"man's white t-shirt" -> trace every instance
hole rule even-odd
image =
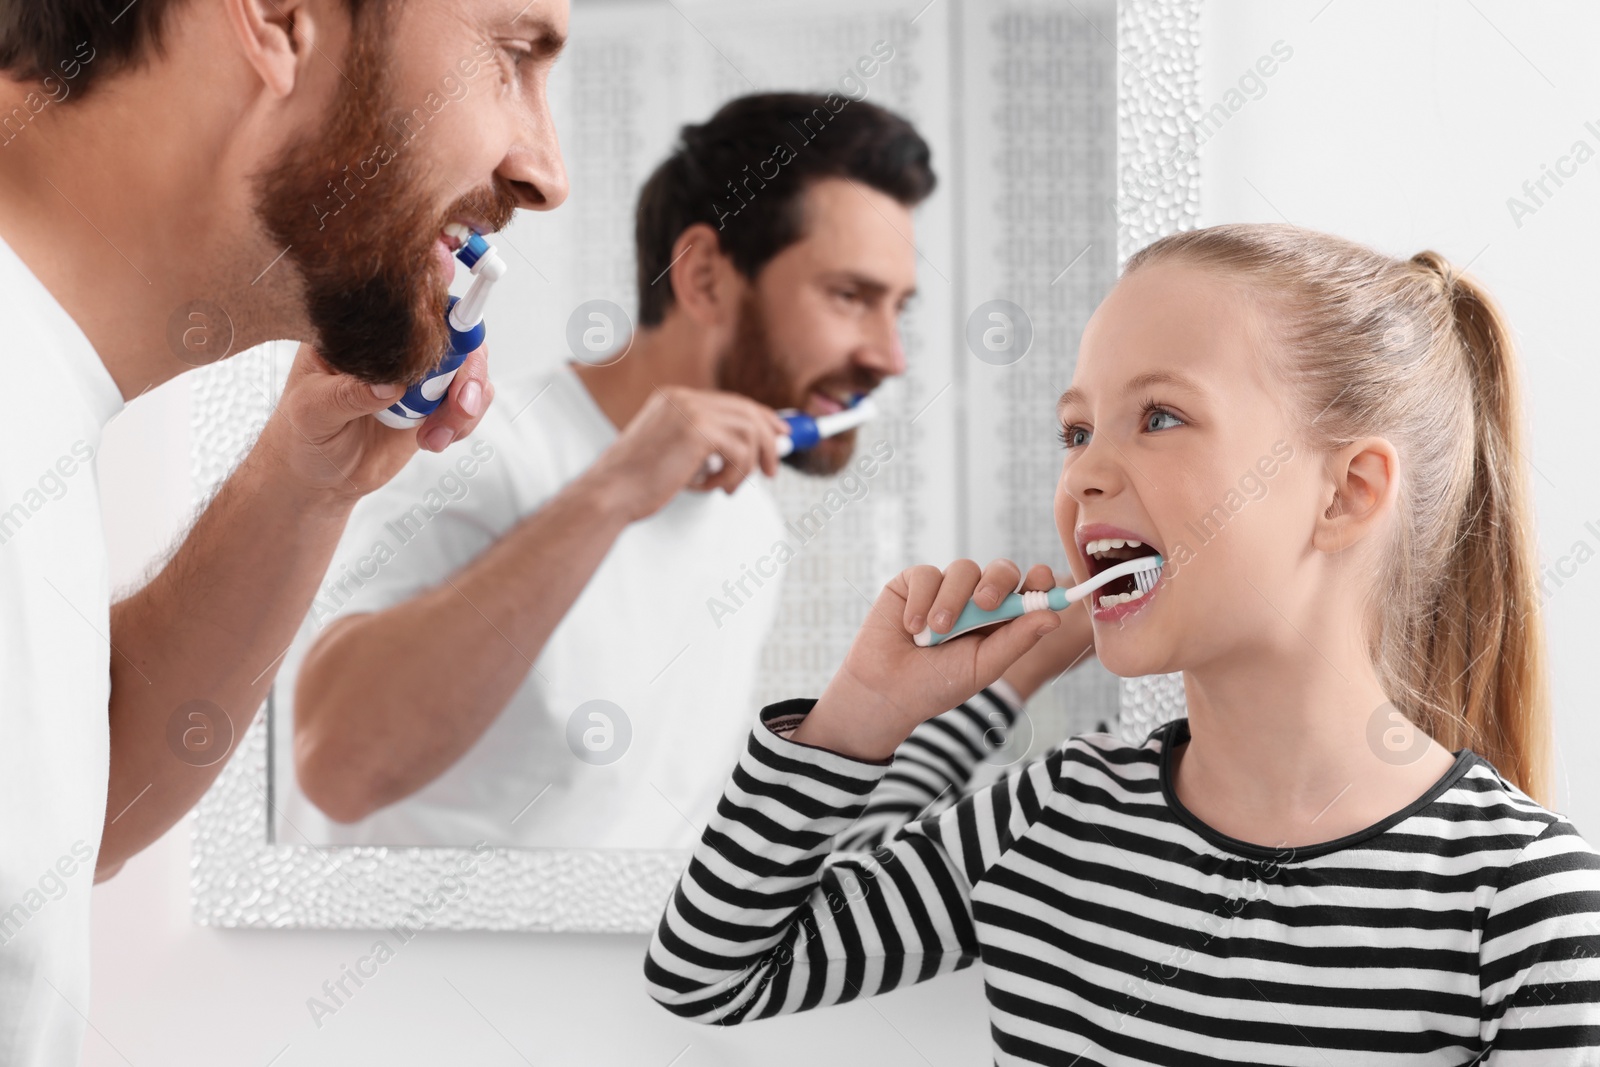
[[[109,760],[109,569],[94,460],[105,424],[125,406],[120,391],[80,328],[6,243],[0,240],[0,319],[6,323],[7,440],[0,452],[0,1062],[11,1067],[53,1067],[78,1061],[89,1004],[89,944],[91,888],[105,814]]]
[[[754,582],[749,569],[784,536],[781,513],[758,471],[733,493],[681,491],[659,512],[626,528],[537,656],[505,709],[452,767],[417,792],[353,825],[328,821],[296,787],[284,789],[280,841],[324,843],[467,846],[476,843],[572,848],[691,849],[712,812],[754,721],[759,655],[777,612],[781,574]],[[281,784],[293,778],[289,723],[297,664],[316,637],[338,616],[383,610],[446,581],[587,469],[618,434],[570,365],[563,365],[513,401],[505,388],[471,437],[440,454],[421,452],[387,485],[358,503],[312,611],[286,659],[274,696]],[[745,581],[733,615],[709,610],[709,599],[731,604],[724,583]],[[428,658],[426,647],[395,649],[396,664]],[[432,669],[448,673],[452,664],[439,660]]]

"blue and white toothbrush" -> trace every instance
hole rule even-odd
[[[863,394],[857,396],[850,406],[840,411],[815,417],[796,409],[786,409],[776,412],[790,427],[788,435],[780,435],[777,440],[777,454],[781,458],[797,451],[804,451],[814,447],[823,440],[855,428],[877,416],[877,410],[870,396]],[[714,452],[705,460],[693,483],[698,484],[720,472],[726,463],[720,453]]]
[[[458,223],[450,223],[444,231],[463,242],[454,254],[473,274],[474,280],[463,298],[450,297],[446,313],[449,330],[449,347],[437,366],[419,382],[410,386],[400,399],[375,415],[384,425],[399,429],[414,428],[440,405],[456,372],[468,356],[483,343],[486,331],[482,319],[490,288],[506,273],[506,264],[495,249],[480,235]]]
[[[1159,553],[1122,562],[1073,587],[1012,593],[1006,596],[994,610],[984,610],[971,600],[962,610],[949,633],[940,634],[927,627],[913,637],[917,646],[928,647],[957,637],[978,628],[1014,619],[1030,611],[1046,609],[1060,611],[1118,578],[1132,574],[1137,590],[1141,593],[1147,593],[1154,588],[1164,561]]]

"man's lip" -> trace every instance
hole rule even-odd
[[[438,253],[445,276],[445,281],[447,285],[453,281],[457,262],[454,253],[442,236],[435,243],[435,248],[443,250]]]
[[[865,387],[857,387],[847,391],[849,400],[842,400],[831,390],[820,388],[812,388],[807,395],[808,399],[812,399],[812,406],[816,405],[814,398],[823,398],[839,406],[819,414],[831,414],[847,409],[860,398],[870,395],[873,390]]]
[[[831,394],[822,390],[813,390],[811,394],[813,405],[823,408],[820,414],[832,414],[846,409],[847,404]]]

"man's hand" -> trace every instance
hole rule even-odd
[[[947,633],[970,598],[989,610],[1018,588],[1020,572],[1016,564],[1002,558],[981,569],[973,560],[958,560],[945,571],[926,565],[904,570],[885,586],[852,644],[841,667],[791,739],[864,760],[886,760],[917,725],[965,701],[994,681],[1063,621],[1058,613],[1043,609],[999,625],[923,649],[911,637],[929,623],[936,632]],[[1021,590],[1049,589],[1055,581],[1048,565],[1032,567]]]
[[[300,345],[281,397],[261,437],[291,479],[307,489],[324,491],[350,502],[387,483],[422,446],[438,452],[474,430],[495,391],[488,378],[486,346],[471,353],[459,368],[442,403],[414,431],[389,428],[370,416],[392,404],[404,392],[400,386],[372,386],[354,377],[334,371],[311,345]]]
[[[172,558],[148,584],[111,608],[110,768],[106,819],[97,865],[98,878],[109,877],[128,858],[159,837],[199,800],[248,728],[321,581],[356,499],[390,480],[417,451],[419,434],[435,449],[446,446],[427,437],[442,428],[456,438],[473,430],[492,396],[483,349],[471,355],[452,381],[447,400],[416,430],[392,430],[370,416],[394,401],[352,376],[335,373],[311,347],[301,345],[278,405],[259,438],[206,507]],[[197,706],[211,716],[215,734],[230,746],[213,755],[174,741],[173,721]]]
[[[654,514],[684,488],[708,491],[720,487],[731,494],[754,469],[774,477],[778,469],[777,437],[788,433],[788,424],[769,407],[732,392],[666,386],[657,389],[591,469],[588,476],[614,484],[627,504],[630,520],[636,521]],[[724,456],[723,470],[701,482],[694,480],[713,451]]]

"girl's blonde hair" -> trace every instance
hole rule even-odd
[[[1274,361],[1288,388],[1287,408],[1312,452],[1331,452],[1367,435],[1385,437],[1399,453],[1401,480],[1394,536],[1374,577],[1369,642],[1380,681],[1395,706],[1448,750],[1471,747],[1532,798],[1547,804],[1550,743],[1549,700],[1533,518],[1528,484],[1517,357],[1503,314],[1487,292],[1433,251],[1398,260],[1344,239],[1287,225],[1224,225],[1168,236],[1131,257],[1124,273],[1170,260],[1239,278],[1273,327],[1282,357]]]

